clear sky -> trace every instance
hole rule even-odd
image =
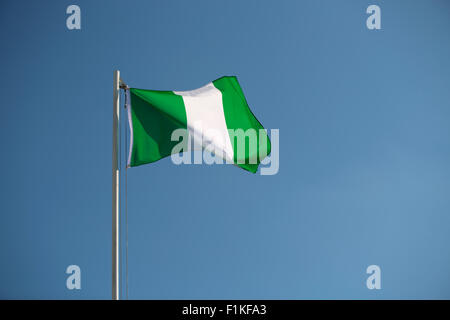
[[[446,1],[192,1],[72,1],[1,1],[0,8],[2,116],[0,120],[1,165],[0,194],[0,298],[110,299],[111,293],[111,150],[113,69],[120,69],[124,80],[132,87],[162,90],[192,90],[224,75],[237,75],[252,110],[266,129],[280,129],[280,171],[274,176],[253,175],[234,166],[174,165],[169,159],[128,170],[129,252],[129,296],[140,299],[213,299],[450,298],[450,80],[450,4]],[[80,265],[82,290],[67,290],[65,268],[72,264]],[[81,7],[81,30],[66,29],[66,7],[72,3]],[[381,6],[381,30],[366,29],[366,9],[371,3]],[[366,267],[380,265],[382,290],[366,289]]]

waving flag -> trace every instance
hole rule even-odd
[[[270,153],[270,142],[266,132],[249,108],[241,88],[236,77],[231,76],[220,78],[198,89],[189,91],[161,91],[130,88],[131,111],[129,107],[129,119],[132,136],[128,163],[131,167],[153,162],[180,151],[176,146],[180,142],[171,135],[178,129],[185,129],[189,137],[185,142],[186,146],[185,151],[203,149],[210,150],[217,156],[244,169],[255,173],[261,160]]]

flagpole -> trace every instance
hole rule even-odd
[[[113,107],[113,134],[112,141],[113,139],[112,162],[112,300],[119,300],[119,172],[118,159],[119,139],[118,135],[119,131],[120,117],[119,95],[120,85],[120,71],[115,69],[114,74]]]

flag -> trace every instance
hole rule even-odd
[[[171,154],[201,149],[210,151],[214,156],[254,173],[256,172],[260,163],[270,152],[271,145],[266,131],[250,110],[242,90],[236,77],[232,76],[226,76],[213,81],[198,89],[189,91],[161,91],[130,88],[131,108],[127,108],[131,134],[128,166],[132,167],[154,162]],[[185,136],[176,134],[179,130],[187,132]]]

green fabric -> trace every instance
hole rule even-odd
[[[256,150],[250,150],[248,136],[245,140],[245,156],[239,154],[238,149],[238,140],[236,136],[230,136],[231,143],[234,151],[234,162],[239,166],[244,169],[254,173],[257,171],[259,164],[265,156],[270,154],[271,148],[270,141],[265,131],[260,139],[259,130],[264,128],[252,113],[248,105],[242,90],[236,77],[232,76],[218,78],[213,83],[216,88],[222,92],[222,96],[225,119],[228,129],[236,130],[241,128],[244,132],[250,129],[255,129],[258,136]],[[250,159],[254,159],[252,160],[257,163],[250,163]],[[265,144],[258,140],[261,139]],[[261,151],[262,157],[259,156]]]
[[[180,142],[171,140],[171,134],[176,129],[182,128],[186,129],[187,124],[186,113],[182,97],[170,91],[160,91],[137,89],[132,88],[130,89],[133,136],[133,141],[132,152],[130,162],[131,167],[154,162],[160,159],[171,155],[173,147]]]

